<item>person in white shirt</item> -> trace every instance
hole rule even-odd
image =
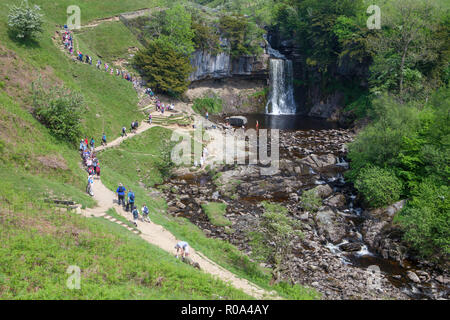
[[[179,256],[179,251],[181,251],[181,257],[185,258],[186,257],[189,255],[189,246],[187,242],[183,241],[179,241],[176,245],[175,248],[177,251],[176,257],[178,258]]]

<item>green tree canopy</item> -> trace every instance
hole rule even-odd
[[[136,66],[148,80],[148,85],[157,92],[167,93],[173,95],[180,95],[185,92],[189,84],[188,79],[189,75],[192,71],[192,69],[188,56],[177,50],[175,46],[170,42],[165,41],[160,38],[150,42],[147,49],[140,51],[136,54],[134,62]]]

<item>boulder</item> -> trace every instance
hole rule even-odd
[[[332,154],[327,154],[318,156],[314,154],[312,154],[300,160],[300,163],[308,166],[314,169],[318,169],[333,165],[336,163],[336,157]]]
[[[419,277],[418,278],[417,274],[412,271],[407,271],[407,277],[412,281],[416,283],[421,283],[421,281]]]
[[[325,204],[332,207],[341,207],[345,205],[346,199],[344,195],[340,193],[338,193],[334,195],[326,200],[325,199]]]
[[[336,214],[330,209],[326,209],[318,212],[315,217],[315,221],[318,229],[319,234],[323,235],[330,241],[335,244],[340,242],[344,237],[346,233],[345,226],[340,216]]]
[[[341,250],[349,252],[353,252],[358,251],[361,249],[361,244],[353,242],[349,242],[351,243],[346,243],[339,246]]]
[[[331,188],[328,184],[323,184],[325,185],[320,185],[312,189],[316,195],[323,199],[328,197],[332,194],[333,190]]]

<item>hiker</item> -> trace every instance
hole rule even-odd
[[[153,115],[149,114],[149,119],[148,117],[149,124],[152,124],[152,116]]]
[[[85,57],[85,63],[89,63],[90,58],[87,54]]]
[[[80,142],[80,145],[79,150],[82,151],[84,150],[84,143],[82,139]]]
[[[183,241],[179,241],[176,245],[175,248],[177,251],[176,258],[180,257],[179,256],[179,252],[181,249],[181,257],[184,258],[188,256],[189,254],[189,246],[187,242]]]
[[[122,130],[122,137],[127,136],[126,129],[126,127],[123,127]]]
[[[92,149],[94,149],[95,143],[95,141],[93,137],[92,137],[90,141],[90,145]]]
[[[102,138],[101,145],[107,145],[106,137],[105,133],[103,133]]]
[[[208,112],[207,110],[205,115],[206,119],[207,121],[209,116]]]
[[[97,164],[95,172],[98,177],[100,177],[100,166]]]
[[[259,123],[257,119],[256,122],[256,127],[255,125],[256,128],[257,133],[259,129]]]
[[[145,203],[141,209],[143,222],[144,221],[151,222],[148,216],[149,214],[149,210]]]
[[[139,220],[139,212],[136,206],[132,211],[133,217],[133,222],[136,227],[137,227],[137,220]]]
[[[93,182],[93,176],[91,175],[89,175],[87,184],[86,191],[89,195],[93,196],[93,190],[92,188],[93,184],[94,180]]]
[[[118,203],[120,206],[121,202],[123,206],[124,204],[124,198],[126,190],[126,188],[121,184],[123,183],[119,183],[119,185],[116,191],[116,192],[118,196]]]
[[[100,69],[101,64],[102,64],[101,60],[97,60],[97,66],[96,64],[98,70],[99,69]]]
[[[130,189],[130,191],[128,193],[128,198],[126,211],[128,211],[129,206],[130,208],[130,210],[133,211],[135,200],[135,196],[134,192]]]

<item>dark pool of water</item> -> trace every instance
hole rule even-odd
[[[247,129],[251,128],[255,128],[257,120],[259,123],[259,129],[269,129],[292,130],[317,130],[336,129],[340,128],[337,122],[329,122],[321,118],[317,118],[300,115],[279,115],[257,114],[243,114],[248,120],[246,127]]]

